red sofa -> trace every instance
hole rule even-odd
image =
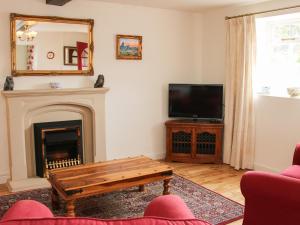
[[[144,213],[144,217],[139,218],[125,219],[105,220],[89,218],[69,217],[54,217],[51,211],[44,205],[38,202],[31,200],[23,200],[16,203],[7,211],[0,221],[0,225],[210,225],[209,223],[196,219],[180,197],[173,195],[159,196],[149,204]]]
[[[245,173],[241,181],[241,191],[245,198],[245,211],[243,225],[295,225],[300,224],[300,143],[296,147],[293,160],[293,165],[288,168],[279,174],[275,174],[266,172],[258,172],[254,171]]]

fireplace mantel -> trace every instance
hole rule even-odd
[[[9,98],[14,97],[20,97],[39,96],[51,96],[60,95],[68,95],[81,94],[79,95],[88,94],[98,94],[105,93],[110,89],[108,88],[70,88],[66,89],[41,89],[23,90],[5,91],[1,91],[4,96]]]
[[[84,143],[84,148],[89,152],[89,158],[95,162],[106,160],[105,127],[105,95],[109,88],[73,88],[71,89],[54,89],[1,91],[6,101],[6,106],[10,162],[10,178],[8,182],[8,186],[11,191],[18,191],[36,188],[44,187],[49,185],[46,179],[37,177],[34,169],[35,156],[34,151],[33,124],[39,122],[45,122],[69,120],[74,116],[79,117],[83,121],[83,125],[86,136]]]

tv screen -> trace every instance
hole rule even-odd
[[[169,84],[169,117],[195,118],[204,119],[219,120],[223,119],[223,85],[205,85],[183,84]]]

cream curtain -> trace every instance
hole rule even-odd
[[[254,73],[256,52],[256,37],[255,20],[254,16],[246,16],[243,17],[232,19],[226,21],[227,35],[226,57],[227,59],[226,65],[225,98],[225,120],[224,143],[224,162],[231,165],[236,169],[253,169],[254,159],[254,133],[255,129],[253,96],[252,83],[252,74]]]

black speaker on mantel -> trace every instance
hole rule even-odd
[[[46,0],[46,4],[60,6],[62,6],[71,1],[72,0]]]

